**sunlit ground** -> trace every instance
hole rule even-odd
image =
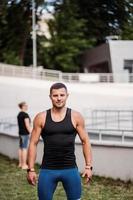
[[[0,155],[0,200],[37,200],[37,194],[36,187],[33,187],[28,184],[26,178],[26,171],[18,169],[17,166],[17,161],[15,160],[11,160],[8,158],[4,156]],[[83,191],[82,196],[82,200],[133,200],[133,184],[129,181],[125,183],[119,180],[116,181],[108,178],[106,178],[94,176],[90,186],[89,189],[82,181]],[[64,191],[61,184],[59,184],[56,191],[54,195],[54,200],[66,200],[65,192]],[[36,166],[37,173],[39,170],[39,166]]]

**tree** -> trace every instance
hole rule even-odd
[[[54,11],[54,19],[48,22],[51,38],[49,39],[44,36],[37,36],[38,56],[38,65],[42,65],[46,68],[58,69],[63,71],[76,72],[80,71],[80,58],[85,50],[104,42],[105,42],[105,37],[111,35],[120,35],[122,39],[133,39],[133,7],[132,0],[95,0],[91,1],[85,0],[55,0]],[[0,61],[3,62],[20,65],[31,65],[32,63],[32,1],[30,0],[1,0],[0,5]],[[37,21],[42,12],[47,8],[45,5],[44,0],[35,0],[36,4],[37,17]]]
[[[78,12],[78,8],[75,2],[68,0],[64,0],[62,4],[60,4],[56,2],[55,8],[54,19],[48,22],[51,35],[51,38],[48,40],[45,40],[45,44],[47,41],[49,45],[44,48],[44,54],[41,56],[44,57],[44,64],[46,68],[48,67],[68,72],[75,72],[80,70],[79,67],[80,65],[79,58],[84,50],[90,45],[84,34],[86,26],[86,21],[83,19],[79,19]],[[44,45],[43,41],[41,45]]]
[[[2,52],[3,50],[3,55],[2,57],[4,61],[4,62],[18,64],[23,65],[25,50],[27,43],[28,39],[32,36],[30,36],[31,28],[31,11],[30,7],[31,7],[30,3],[25,1],[20,1],[18,4],[17,1],[6,1],[6,3],[4,3],[4,7],[6,10],[4,17],[5,21],[1,22],[4,27],[2,30],[2,34],[3,36],[1,46]],[[3,10],[2,13],[3,15]]]
[[[91,1],[85,0],[79,1],[81,0],[77,0],[77,3],[80,10],[80,17],[86,19],[87,21],[87,29],[86,36],[88,39],[93,38],[97,39],[97,43],[103,43],[104,41],[106,36],[113,35],[121,35],[122,32],[125,25],[126,24],[128,24],[128,22],[130,15],[131,15],[133,10],[131,9],[132,5],[131,0],[95,0]]]
[[[123,25],[121,33],[121,38],[124,40],[133,40],[133,5],[131,1],[129,1],[129,5],[131,5],[127,7],[127,8],[129,15],[127,20]]]
[[[21,1],[15,0],[4,0],[1,2],[0,9],[0,37],[1,61],[4,62],[13,64],[22,65],[28,63],[32,64],[32,57],[31,53],[28,55],[30,55],[28,58],[26,53],[32,52],[31,34],[32,28],[32,1],[26,0],[19,0]],[[44,1],[42,0],[36,0],[36,7],[38,7]]]

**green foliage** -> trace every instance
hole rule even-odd
[[[123,40],[128,39],[133,40],[133,7],[132,0],[95,0],[91,1],[85,0],[56,0],[54,6],[55,10],[54,15],[54,19],[49,21],[48,24],[51,36],[50,40],[44,36],[38,36],[37,39],[38,65],[42,65],[46,68],[56,69],[68,72],[80,72],[81,60],[82,55],[85,50],[104,42],[105,42],[105,37],[111,35],[120,35]],[[23,65],[32,65],[32,34],[31,36],[32,28],[32,0],[1,0],[0,5],[0,62],[4,62],[12,64]],[[35,0],[37,10],[39,16],[46,9],[44,0]]]
[[[58,0],[55,5],[55,9],[54,20],[49,21],[48,23],[51,36],[50,40],[45,39],[41,39],[41,44],[40,48],[45,51],[39,50],[41,57],[42,65],[46,68],[58,69],[63,71],[72,72],[76,72],[80,71],[80,66],[81,58],[82,54],[85,50],[102,43],[105,42],[106,36],[113,35],[120,35],[124,39],[132,39],[132,32],[133,26],[132,26],[130,17],[132,13],[132,7],[131,0],[125,0],[127,1],[119,0],[112,0],[114,1],[106,0],[95,0],[91,1],[85,0],[62,0],[64,1]]]
[[[77,0],[77,3],[79,7],[80,11],[80,17],[81,17],[87,20],[87,28],[86,37],[89,39],[93,37],[96,39],[98,44],[104,42],[106,36],[113,35],[118,35],[122,34],[124,25],[128,25],[130,16],[133,12],[133,7],[132,0],[111,0],[113,1],[107,0],[95,0],[91,1],[85,0]]]
[[[13,51],[8,50],[5,52],[3,52],[3,58],[4,62],[9,64],[20,65],[21,63],[20,64],[20,60],[18,56],[19,55],[15,55],[17,54]]]
[[[30,62],[26,61],[27,57],[26,52],[27,54],[27,48],[29,48],[28,44],[30,39],[31,39],[32,23],[32,6],[31,1],[27,0],[23,1],[24,0],[17,1],[19,0],[5,0],[7,1],[2,1],[0,5],[0,52],[0,56],[1,62],[6,62],[12,64],[17,64],[22,65]],[[37,6],[43,2],[42,0],[38,0],[36,5]],[[28,57],[29,61],[30,59],[31,61],[32,55],[30,55],[31,57]],[[32,46],[30,46],[30,50],[32,53]]]
[[[131,26],[130,26],[127,24],[126,24],[123,29],[123,31],[121,35],[121,38],[124,40],[133,40],[133,25]]]
[[[130,14],[129,19],[128,17],[128,22],[126,22],[123,26],[123,28],[121,34],[121,38],[124,40],[133,40],[133,14]],[[133,13],[133,5],[132,8],[130,12],[131,13]]]
[[[31,12],[30,5],[29,1],[19,1],[21,2],[15,1],[6,1],[6,3],[2,4],[1,15],[4,18],[0,21],[2,29],[0,33],[2,36],[0,46],[1,51],[2,49],[2,56],[1,60],[12,64],[18,64],[23,65],[24,58],[27,42],[30,37],[31,25]]]
[[[72,1],[66,0],[63,4],[59,5],[61,4],[55,6],[56,11],[54,17],[54,19],[49,21],[49,23],[48,23],[51,36],[51,38],[47,41],[49,45],[44,48],[44,56],[42,54],[42,57],[44,57],[45,66],[50,66],[50,68],[61,70],[67,72],[75,72],[80,70],[79,68],[80,64],[79,62],[79,58],[83,51],[89,47],[89,43],[87,39],[85,37],[84,32],[86,28],[86,21],[83,19],[79,19],[78,12],[78,8]]]

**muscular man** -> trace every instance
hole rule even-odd
[[[44,153],[41,166],[38,183],[38,194],[39,200],[52,200],[54,192],[59,181],[61,181],[65,190],[68,200],[79,200],[81,197],[81,180],[76,163],[74,151],[75,141],[76,134],[78,134],[81,140],[83,149],[83,153],[85,160],[85,167],[83,175],[86,179],[86,183],[90,181],[92,174],[92,159],[91,146],[89,140],[88,135],[85,131],[83,118],[79,112],[70,109],[65,106],[68,95],[66,86],[62,83],[56,83],[51,86],[50,91],[50,98],[52,102],[52,108],[44,112],[40,113],[35,117],[34,121],[34,125],[30,142],[28,153],[28,172],[27,177],[30,184],[35,185],[37,178],[36,173],[34,167],[36,156],[36,150],[37,144],[41,135],[43,139],[44,143]]]

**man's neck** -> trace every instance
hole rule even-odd
[[[54,114],[58,113],[62,113],[66,112],[66,109],[68,108],[64,107],[60,108],[52,107],[52,109],[51,109],[53,113],[56,113]]]
[[[61,108],[57,108],[53,107],[51,110],[51,116],[53,121],[58,122],[62,121],[65,117],[67,109],[66,107]]]

